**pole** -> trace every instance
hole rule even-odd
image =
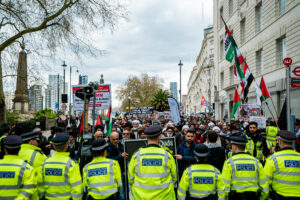
[[[70,95],[68,101],[69,99],[69,124],[71,127],[71,99],[72,90],[71,86],[72,88],[71,80],[72,68],[70,65]]]
[[[92,125],[93,123],[92,129],[92,133],[96,132],[95,131],[95,107],[96,103],[95,105],[96,99],[96,93],[94,89],[93,98],[93,106],[92,115],[93,121]]]
[[[182,105],[182,101],[181,103],[182,98],[181,91],[182,93],[181,88],[181,68],[183,64],[182,63],[180,59],[180,63],[177,65],[179,65],[180,75],[180,87],[179,91],[180,99],[180,105]]]
[[[57,84],[58,90],[57,88],[58,93],[57,94],[57,98],[58,106],[57,111],[59,111],[59,89],[60,91],[59,82],[59,75],[58,73],[57,80]]]
[[[277,123],[277,119],[276,120],[270,108],[269,107],[268,103],[265,101],[266,104],[268,109],[268,108],[271,115],[271,114],[275,122],[278,129],[279,127]],[[278,117],[277,118],[278,118]]]
[[[84,108],[84,113],[83,118],[84,116],[83,123],[84,121],[83,128],[83,134],[86,134],[88,131],[88,122],[87,124],[88,120],[87,121],[88,117],[88,111],[89,99],[86,98],[86,94],[84,97],[85,98],[84,103],[85,101]]]
[[[131,111],[131,106],[130,97],[129,100],[129,114]]]
[[[64,73],[63,75],[64,77],[63,90],[63,94],[65,94],[65,67],[63,71]]]
[[[286,89],[287,105],[287,129],[289,132],[291,127],[290,126],[290,91],[289,87],[290,81],[290,67],[286,67]]]

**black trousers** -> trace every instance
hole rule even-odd
[[[276,193],[274,199],[272,200],[300,200],[300,197],[285,197],[280,195]]]
[[[228,198],[230,200],[259,200],[259,195],[255,192],[246,192],[240,193],[234,192],[230,192]]]
[[[212,195],[214,194],[210,195],[204,198],[201,198],[201,200],[217,200],[218,198],[217,194]],[[199,198],[189,197],[188,196],[187,200],[199,200]]]
[[[118,199],[114,197],[116,196],[112,195],[111,196],[105,199],[101,199],[104,200],[116,200]],[[88,200],[99,200],[97,199],[92,198],[94,197],[89,196],[88,195]]]

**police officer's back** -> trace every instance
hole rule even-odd
[[[104,139],[101,139],[93,141],[91,150],[94,157],[92,161],[85,166],[83,170],[83,185],[87,188],[88,196],[88,200],[101,199],[112,200],[117,199],[117,194],[120,190],[122,186],[121,173],[120,167],[118,161],[113,160],[106,158],[107,154],[108,143]]]
[[[176,167],[174,159],[170,153],[166,150],[158,146],[160,139],[161,127],[157,125],[153,125],[144,130],[147,137],[148,146],[144,148],[140,148],[133,156],[129,164],[128,171],[128,175],[129,183],[132,187],[132,194],[134,200],[138,200],[142,199],[144,200],[165,199],[175,199],[174,184],[177,180]]]
[[[43,164],[39,167],[38,178],[38,185],[39,195],[41,199],[44,195],[46,199],[53,200],[51,199],[60,200],[64,200],[71,199],[76,200],[82,199],[82,194],[83,190],[79,165],[72,160],[69,156],[69,152],[66,152],[68,148],[68,144],[67,144],[69,137],[68,133],[61,133],[51,140],[55,150],[54,156],[46,159]]]
[[[208,200],[225,199],[225,188],[222,177],[219,170],[213,166],[209,164],[207,164],[207,160],[209,153],[208,147],[203,144],[197,144],[195,147],[194,153],[197,160],[197,164],[192,165],[185,170],[181,178],[178,190],[178,200],[182,200],[186,199],[187,193],[188,192],[191,200],[197,199]]]
[[[33,168],[29,164],[18,157],[18,153],[22,144],[22,140],[20,136],[14,135],[9,135],[3,140],[5,154],[4,158],[0,160],[0,199],[10,200],[19,199],[31,199],[32,195],[36,190],[36,188]]]
[[[261,163],[255,158],[244,151],[247,140],[244,136],[232,136],[230,137],[233,153],[232,157],[225,161],[223,168],[222,173],[223,178],[226,189],[226,193],[229,193],[229,200],[235,199],[238,200],[244,200],[249,199],[253,200],[258,199],[265,199],[268,197],[269,189],[266,177]]]
[[[269,185],[270,185],[273,191],[271,192],[273,198],[275,197],[278,199],[300,199],[300,153],[296,152],[292,149],[292,142],[296,139],[295,134],[288,131],[283,130],[278,132],[279,137],[279,141],[278,141],[280,149],[279,151],[268,157],[264,169],[266,174],[268,178]]]

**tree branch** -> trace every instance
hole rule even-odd
[[[4,50],[5,48],[11,44],[17,39],[21,37],[26,34],[35,32],[39,31],[43,29],[45,29],[50,26],[47,25],[47,23],[61,15],[65,10],[75,4],[70,0],[68,3],[68,0],[64,0],[64,4],[57,12],[50,16],[45,18],[42,23],[38,26],[30,28],[24,29],[26,30],[21,31],[15,35],[11,37],[5,41],[0,45],[0,52]],[[51,26],[56,24],[54,22],[50,27]]]
[[[36,0],[44,11],[46,16],[49,14],[45,6],[40,0]]]

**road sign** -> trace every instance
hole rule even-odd
[[[180,111],[184,111],[182,110],[184,109],[182,105],[179,106]]]
[[[289,67],[292,63],[292,59],[288,57],[286,57],[285,59],[284,57],[283,64],[287,67]]]
[[[291,74],[290,72],[291,82],[291,87],[300,87],[300,66],[292,66],[290,70]]]
[[[67,105],[66,104],[62,104],[62,110],[66,110],[67,109]]]

